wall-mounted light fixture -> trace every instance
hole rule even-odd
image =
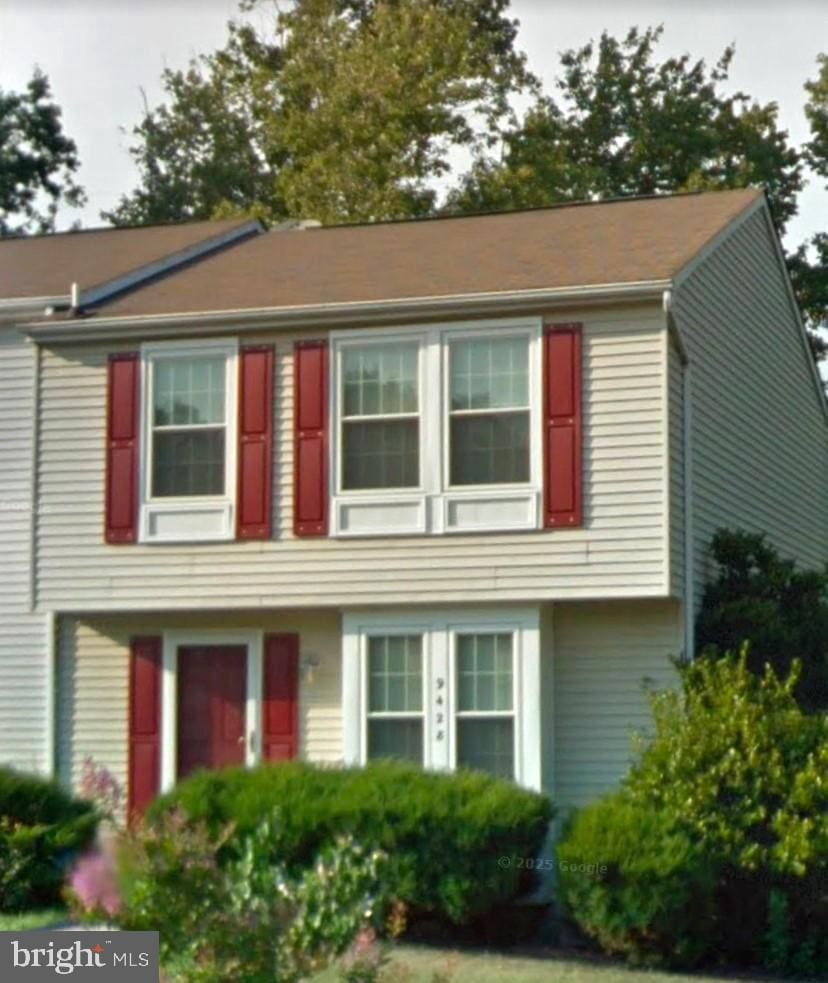
[[[300,667],[304,681],[310,684],[314,683],[315,672],[320,664],[319,656],[314,653],[307,653],[301,658]]]

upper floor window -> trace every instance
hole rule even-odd
[[[416,487],[419,483],[419,440],[418,347],[411,343],[372,343],[350,347],[344,351],[342,361],[342,486],[346,490]]]
[[[333,533],[341,535],[460,531],[538,527],[540,517],[541,453],[540,359],[541,327],[538,318],[447,327],[419,328],[389,334],[341,332],[334,336],[333,382],[335,422],[332,450]]]
[[[143,347],[143,427],[141,481],[141,540],[150,542],[232,538],[235,483],[237,347],[235,341],[203,341],[195,344],[174,342],[148,344]]]
[[[152,371],[151,382],[153,419],[151,438],[152,497],[177,497],[203,495],[223,495],[225,490],[225,456],[227,440],[226,358],[220,356],[181,358],[160,356],[151,361]]]
[[[459,486],[527,483],[530,478],[529,338],[524,336],[505,338],[489,337],[449,341],[450,404],[449,409],[450,484]]]

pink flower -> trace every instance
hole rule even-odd
[[[95,851],[83,855],[74,868],[70,878],[70,885],[75,895],[87,913],[101,911],[113,918],[121,908],[121,900],[113,858],[103,853]]]

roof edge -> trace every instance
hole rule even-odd
[[[766,195],[763,199],[763,214],[767,231],[785,284],[786,296],[804,348],[806,357],[810,365],[811,373],[818,395],[818,399],[828,425],[828,395],[815,358],[811,346],[806,325],[799,305],[785,258],[784,250],[770,210]]]
[[[26,326],[25,333],[34,340],[45,342],[160,336],[173,330],[182,335],[202,334],[224,329],[230,325],[241,325],[248,331],[305,326],[327,326],[360,318],[363,322],[386,320],[391,317],[408,318],[438,316],[459,312],[465,315],[514,310],[545,304],[557,306],[574,302],[591,305],[628,301],[648,301],[661,302],[664,290],[671,288],[672,280],[659,279],[646,281],[425,297],[252,309],[244,308],[227,311],[206,311],[156,315],[138,315],[109,318],[38,322]]]
[[[680,287],[683,281],[700,265],[745,221],[756,211],[767,206],[767,197],[765,192],[756,189],[756,195],[749,201],[720,228],[709,237],[702,245],[673,276],[676,288]]]

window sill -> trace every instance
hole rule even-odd
[[[232,503],[227,499],[194,502],[146,503],[141,508],[140,542],[149,544],[164,543],[195,543],[233,540],[234,536]]]

